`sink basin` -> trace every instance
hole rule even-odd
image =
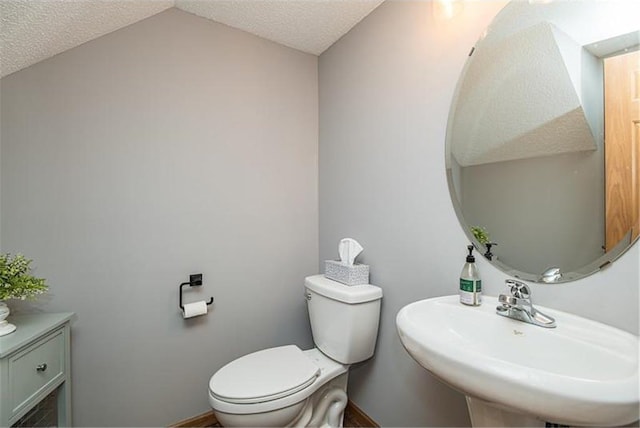
[[[472,307],[461,304],[457,294],[414,302],[401,309],[396,318],[396,322],[401,341],[408,352],[419,364],[451,386],[471,398],[546,421],[568,425],[595,426],[612,426],[632,423],[639,418],[639,386],[638,365],[639,342],[637,336],[597,322],[540,306],[540,310],[556,319],[557,327],[553,329],[542,328],[500,316],[495,313],[497,298],[484,296],[482,307]]]

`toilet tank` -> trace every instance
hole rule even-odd
[[[373,356],[377,337],[379,323],[382,288],[372,285],[364,285],[348,286],[328,279],[322,275],[316,275],[305,278],[305,291],[313,338],[317,348],[332,359],[344,364],[356,363],[367,359]]]

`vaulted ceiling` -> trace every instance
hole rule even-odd
[[[318,56],[380,4],[384,0],[79,0],[0,0],[0,78],[91,40],[173,7],[240,29],[284,45]]]

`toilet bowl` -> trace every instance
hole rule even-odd
[[[304,427],[309,426],[342,427],[343,413],[347,403],[346,391],[349,368],[351,364],[366,360],[373,355],[377,336],[382,290],[374,285],[347,286],[327,279],[322,275],[305,278],[305,291],[314,341],[317,347],[303,352],[297,345],[288,345],[261,350],[241,357],[225,365],[212,376],[209,383],[209,402],[219,422],[226,427]]]

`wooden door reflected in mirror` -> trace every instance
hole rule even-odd
[[[640,52],[636,51],[608,58],[604,60],[605,102],[605,157],[606,251],[610,250],[623,240],[633,241],[638,235],[640,227]]]

